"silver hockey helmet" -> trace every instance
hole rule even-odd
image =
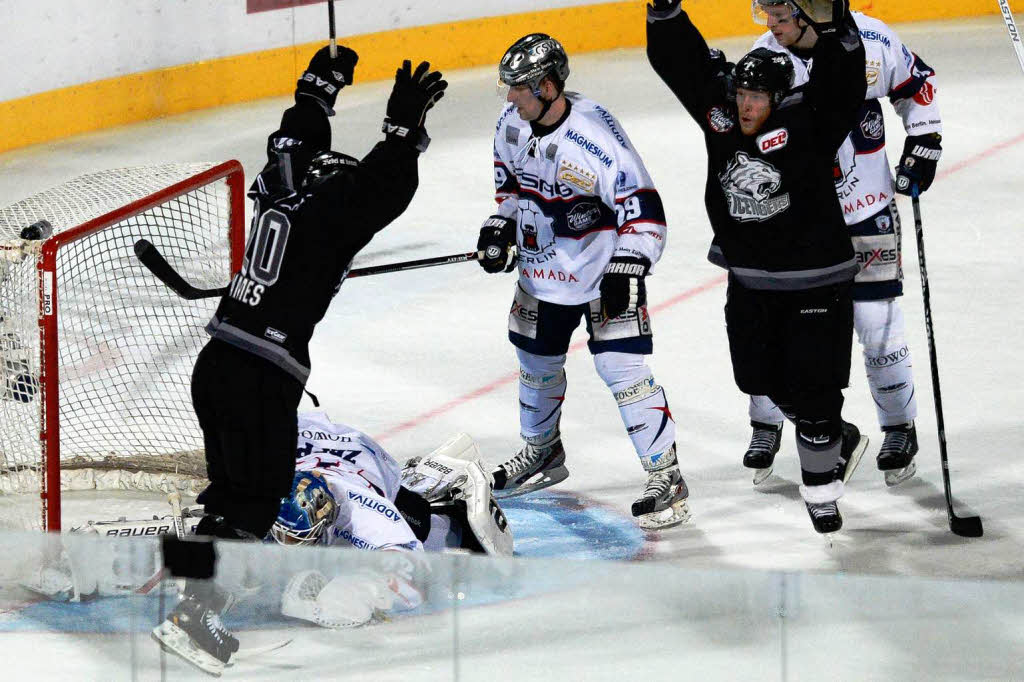
[[[570,73],[567,54],[560,42],[544,33],[532,33],[519,39],[506,51],[499,64],[499,82],[509,87],[527,85],[536,93],[543,78],[551,75],[560,87],[565,83]]]
[[[751,10],[754,22],[760,25],[768,25],[768,15],[767,8],[779,6],[788,6],[792,12],[792,18],[795,19],[801,16],[800,8],[789,0],[751,0]]]

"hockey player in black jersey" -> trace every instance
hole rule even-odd
[[[812,78],[803,90],[791,91],[793,67],[787,56],[758,49],[740,59],[733,71],[732,88],[722,89],[717,66],[706,43],[677,0],[656,0],[648,7],[647,52],[652,65],[704,132],[709,162],[705,201],[715,240],[712,257],[730,269],[726,320],[735,380],[741,391],[769,395],[796,424],[803,483],[800,489],[816,531],[835,532],[843,524],[836,502],[843,492],[844,477],[867,446],[856,427],[841,420],[842,390],[848,385],[852,339],[852,304],[849,288],[858,268],[835,190],[832,165],[838,149],[854,124],[865,93],[864,48],[845,1],[791,0],[794,10],[802,12],[819,34]]]
[[[198,524],[195,534],[234,539],[263,539],[275,521],[283,498],[289,495],[294,474],[298,403],[311,369],[307,345],[317,324],[340,287],[356,253],[406,209],[418,186],[417,161],[429,142],[424,126],[426,113],[443,95],[448,83],[424,61],[413,71],[408,60],[398,69],[383,123],[384,138],[361,161],[332,151],[329,119],[340,89],[351,83],[358,55],[340,45],[334,58],[326,46],[316,53],[297,84],[294,105],[285,111],[279,128],[267,139],[268,162],[249,190],[255,209],[244,260],[206,329],[212,338],[198,356],[192,379],[192,401],[203,432],[209,484],[197,499],[207,514]],[[221,601],[212,585],[190,582],[181,603],[155,635],[166,646],[185,656],[205,654],[207,663],[226,662],[238,643],[218,622],[215,607]]]

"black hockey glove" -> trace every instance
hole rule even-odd
[[[906,195],[912,195],[912,188],[916,185],[920,193],[928,190],[934,180],[938,162],[941,156],[941,135],[937,133],[922,135],[908,136],[905,141],[904,150],[900,163],[896,170],[896,192]]]
[[[849,16],[849,0],[792,0],[796,6],[800,9],[801,15],[820,37],[838,33],[845,33],[844,28],[845,21]]]
[[[53,234],[53,227],[47,220],[42,219],[22,229],[19,236],[24,240],[34,240],[39,241],[47,239]]]
[[[513,251],[516,241],[516,221],[499,215],[493,215],[486,220],[481,228],[477,244],[477,250],[486,252],[484,256],[477,261],[487,273],[511,272],[515,267],[517,259]]]
[[[338,44],[336,57],[331,59],[329,45],[319,49],[310,61],[309,65],[298,81],[295,93],[296,99],[300,96],[308,96],[318,101],[330,117],[334,115],[334,106],[340,89],[353,82],[354,69],[358,61],[358,55],[351,49]]]
[[[651,2],[648,6],[648,11],[667,16],[674,13],[679,7],[681,3],[681,0],[651,0]]]
[[[629,257],[613,257],[607,266],[599,287],[601,300],[602,314],[605,319],[615,319],[631,308],[637,308],[646,304],[646,295],[645,278],[652,265],[647,258]]]
[[[430,140],[423,128],[427,111],[438,101],[443,98],[448,83],[442,79],[442,74],[437,71],[429,72],[430,64],[424,61],[412,72],[410,60],[405,60],[396,73],[395,84],[387,104],[386,115],[382,129],[389,137],[395,137],[407,140],[420,151],[425,151]]]

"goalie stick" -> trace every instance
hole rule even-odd
[[[923,229],[918,186],[914,185],[912,189],[912,203],[914,215],[926,331],[928,342],[933,390],[945,497],[950,530],[957,535],[965,537],[980,537],[984,534],[980,516],[958,516],[954,513],[951,489],[943,414],[936,351],[930,302],[930,295],[923,239]]]
[[[999,0],[1000,9],[1008,30],[1012,45],[1014,49],[1022,70],[1024,70],[1024,45],[1022,45],[1022,39],[1009,4],[1009,0]]]
[[[135,242],[134,249],[136,256],[147,269],[178,295],[187,300],[193,300],[224,296],[228,291],[228,286],[212,289],[201,289],[193,286],[184,280],[181,276],[165,259],[154,244],[145,239],[140,239]],[[349,272],[346,279],[396,272],[478,260],[484,256],[483,251],[465,253],[354,269]]]

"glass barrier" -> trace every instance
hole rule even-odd
[[[149,680],[208,679],[211,673],[238,680],[323,679],[423,680],[820,679],[1019,679],[1024,677],[1024,586],[1019,582],[935,581],[908,578],[778,573],[741,570],[693,571],[678,562],[633,563],[563,559],[500,559],[464,554],[421,554],[217,542],[214,579],[185,581],[166,577],[160,539],[0,533],[0,657],[4,679]],[[180,632],[198,633],[209,646],[197,652]],[[217,667],[215,652],[226,652],[227,664]]]

